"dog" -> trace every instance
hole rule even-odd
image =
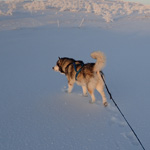
[[[63,74],[67,77],[68,83],[68,93],[72,93],[71,92],[73,88],[75,82],[76,83],[80,86],[82,86],[83,94],[85,96],[87,96],[87,91],[88,91],[91,97],[90,103],[94,103],[95,102],[95,98],[94,91],[95,89],[100,93],[102,97],[103,105],[106,106],[108,105],[106,97],[104,91],[104,85],[105,87],[102,77],[104,75],[102,71],[106,63],[106,58],[103,52],[99,51],[96,51],[91,53],[91,57],[94,59],[96,59],[96,63],[88,63],[84,64],[83,61],[79,60],[75,60],[72,58],[63,57],[61,58],[59,57],[55,67],[54,65],[54,67],[52,69]]]

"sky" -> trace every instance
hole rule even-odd
[[[125,1],[138,2],[145,4],[150,4],[150,0],[123,0]]]

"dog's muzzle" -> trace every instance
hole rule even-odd
[[[59,67],[57,65],[54,67],[51,68],[55,71],[59,71]]]

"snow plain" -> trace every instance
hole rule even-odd
[[[97,150],[101,149],[106,150],[142,150],[140,145],[114,105],[107,94],[109,105],[106,109],[103,107],[100,95],[95,91],[97,101],[94,105],[89,103],[90,97],[83,97],[81,87],[75,86],[73,91],[70,95],[65,92],[67,88],[67,81],[65,77],[60,74],[53,71],[52,68],[56,63],[58,56],[63,57],[65,56],[83,60],[85,62],[95,62],[90,56],[90,53],[95,50],[101,50],[106,54],[107,60],[107,64],[104,70],[106,81],[113,97],[130,123],[142,142],[146,150],[148,150],[150,146],[149,140],[150,136],[149,100],[150,74],[149,66],[150,62],[149,55],[150,57],[150,28],[149,30],[150,18],[147,7],[139,4],[144,7],[142,14],[135,12],[128,15],[112,15],[113,22],[107,22],[101,14],[97,15],[92,11],[88,13],[81,11],[77,11],[73,12],[67,9],[62,11],[62,7],[50,7],[48,10],[46,5],[43,6],[43,10],[40,9],[35,12],[24,11],[22,3],[31,8],[38,5],[30,2],[28,6],[26,1],[20,0],[4,3],[0,3],[0,7],[9,4],[9,9],[14,10],[10,13],[0,15],[0,112],[0,149],[3,150],[82,150]],[[121,7],[127,2],[117,1],[113,1],[113,4],[116,8],[119,2]],[[112,1],[102,1],[107,4]],[[2,12],[7,12],[7,6]],[[94,0],[90,3],[92,4],[97,2]],[[135,2],[130,5],[137,6]],[[124,6],[120,10],[124,11]],[[57,6],[60,5],[57,0]]]

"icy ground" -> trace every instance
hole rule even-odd
[[[101,97],[95,90],[96,100],[95,104],[89,104],[90,96],[83,98],[81,87],[75,86],[71,94],[66,94],[67,82],[65,76],[55,72],[52,69],[56,62],[58,57],[72,57],[76,59],[80,59],[86,62],[95,62],[90,56],[91,51],[99,50],[103,51],[107,58],[107,64],[104,70],[106,81],[113,97],[130,123],[142,142],[146,150],[150,147],[149,138],[150,140],[150,120],[149,116],[150,110],[149,92],[150,82],[149,78],[150,74],[149,66],[150,62],[149,55],[150,57],[150,30],[149,26],[150,22],[148,15],[132,14],[125,16],[113,17],[113,22],[108,23],[98,15],[91,13],[65,11],[61,12],[54,8],[50,10],[45,9],[41,12],[40,10],[31,14],[16,7],[11,16],[7,16],[1,15],[0,20],[0,150],[101,150],[142,150],[142,149],[135,137],[110,99],[106,91],[109,106],[105,108],[102,104]],[[20,4],[20,0],[16,1],[12,1],[13,6]],[[119,3],[123,3],[121,1],[113,1]],[[29,6],[37,6],[33,4]],[[90,3],[96,2],[94,0]]]

